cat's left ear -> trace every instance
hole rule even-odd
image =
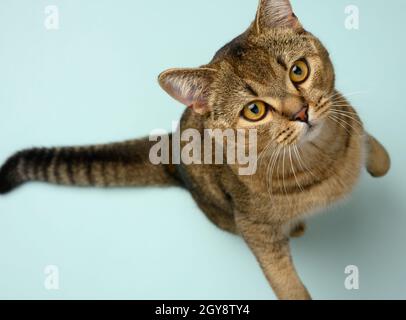
[[[261,33],[264,29],[269,28],[291,28],[298,31],[302,31],[303,27],[294,13],[291,4],[289,0],[260,0],[256,17],[255,25],[257,33]]]
[[[159,82],[162,88],[171,96],[188,107],[191,107],[196,112],[200,114],[204,114],[210,111],[208,103],[209,90],[217,71],[215,69],[205,68],[197,68],[193,69],[171,69],[162,73],[159,77]]]

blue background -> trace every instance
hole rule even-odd
[[[196,66],[208,62],[217,49],[243,31],[253,19],[258,0],[222,0],[218,1],[164,0],[146,1],[114,0],[0,0],[0,163],[18,149],[34,146],[77,145],[118,141],[146,135],[155,128],[171,129],[171,123],[182,115],[183,108],[161,91],[156,81],[157,74],[168,68]],[[241,239],[222,232],[209,223],[186,192],[181,190],[137,189],[112,190],[74,189],[31,183],[0,200],[0,298],[47,299],[80,298],[145,299],[270,299],[274,296],[251,253]],[[404,103],[405,82],[404,61],[405,1],[351,0],[295,0],[293,5],[304,26],[322,39],[330,51],[336,67],[338,88],[345,94],[359,93],[349,96],[369,130],[387,146],[393,159],[393,169],[385,179],[374,180],[365,174],[351,201],[311,220],[308,232],[304,238],[293,241],[293,256],[303,280],[316,299],[406,298],[405,221],[406,198],[404,192],[406,152],[404,146],[406,110]],[[44,288],[44,268],[48,265],[58,265],[60,274],[60,291],[49,291]],[[360,31],[350,31],[345,28],[345,5],[358,4],[360,11]],[[360,270],[360,291],[347,291],[344,286],[346,265],[357,265]],[[60,15],[60,30],[46,31],[44,7],[57,4]]]

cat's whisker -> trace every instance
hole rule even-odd
[[[261,165],[261,163],[266,157],[266,156],[272,148],[273,140],[272,140],[270,141],[269,141],[267,145],[266,145],[264,149],[260,154],[257,159],[258,167],[262,166]],[[252,181],[252,177],[255,175],[252,175],[251,178]]]
[[[276,179],[278,182],[279,185],[280,169],[280,164],[278,160],[275,164],[276,168]],[[279,161],[279,158],[281,155],[283,149],[282,145],[279,151],[278,158],[277,158]]]
[[[274,148],[272,152],[273,142],[273,140],[271,140],[264,149],[261,153],[258,159],[258,167],[261,167],[262,164],[261,163],[266,157],[267,159],[267,154],[271,154],[270,158],[269,156],[269,161],[270,162],[275,153],[275,149]],[[254,179],[252,178],[256,175],[251,175],[251,181]],[[269,164],[269,163],[266,165],[267,170],[268,170]]]
[[[302,165],[300,160],[300,156],[298,154],[297,148],[299,148],[295,145],[293,146],[294,154],[295,154],[299,164],[301,170],[304,171],[305,171],[303,166]]]
[[[338,93],[333,94],[325,97],[325,99],[330,101],[337,97],[340,97],[341,95],[342,94],[338,92]]]
[[[340,118],[336,118],[335,116],[330,114],[329,117],[329,118],[335,122],[343,128],[344,128],[349,135],[352,135],[352,132],[342,123]]]
[[[270,175],[268,175],[268,179],[272,179],[270,181],[270,194],[271,198],[273,194],[273,173],[276,168],[277,170],[277,179],[279,175],[279,165],[278,161],[280,153],[282,149],[282,147],[279,147],[277,150],[277,152],[271,167]]]
[[[270,162],[268,164],[266,174],[266,178],[267,189],[270,196],[271,198],[272,196],[272,178],[273,168],[273,164],[276,160],[278,155],[277,154],[279,149],[275,149],[273,152]]]
[[[273,158],[276,152],[276,150],[275,148],[272,152],[268,162],[266,166],[266,183],[267,189],[269,189],[268,185],[269,179],[267,178],[268,176],[269,167],[273,160]]]
[[[350,107],[350,104],[346,103],[342,103],[332,102],[331,108],[332,106],[332,108],[337,107],[348,107],[346,108]],[[340,108],[339,110],[341,110]]]
[[[336,105],[332,105],[331,110],[336,111],[341,113],[350,114],[355,116],[359,115],[356,112],[352,111],[343,110],[339,109],[335,109]]]
[[[301,156],[300,156],[297,145],[294,145],[293,148],[294,153],[298,163],[300,167],[300,170],[308,177],[310,172],[310,176],[313,176],[312,172],[307,168],[306,167],[302,162]]]
[[[345,119],[339,117],[345,115],[337,115],[331,114],[331,116],[337,118],[340,122],[349,127],[358,135],[362,135],[361,131],[360,129],[355,127]],[[362,124],[359,125],[362,127]]]
[[[333,103],[331,106],[331,108],[336,110],[349,112],[351,111],[342,110],[345,108],[347,109],[351,106],[348,104],[339,104]],[[354,113],[356,112],[351,112]]]
[[[285,163],[286,151],[286,147],[283,147],[283,152],[282,169],[282,181],[284,192],[287,196],[288,194],[285,182]]]
[[[369,92],[367,91],[363,90],[365,91],[361,91],[351,92],[347,94],[344,94],[340,92],[336,92],[336,93],[328,97],[326,97],[326,99],[331,100],[334,98],[341,97],[346,98],[352,96],[361,94],[365,94]]]
[[[268,181],[269,182],[270,182],[268,189],[270,189],[272,194],[272,192],[273,174],[275,166],[277,165],[279,156],[281,149],[280,145],[276,150],[275,155],[270,164],[270,171],[269,173],[269,169],[267,173]]]
[[[297,177],[292,158],[292,150],[290,145],[289,148],[289,155],[291,166],[292,171],[294,175],[295,180],[300,190],[303,191],[303,189]]]
[[[270,141],[266,146],[262,152],[260,154],[258,158],[258,163],[259,167],[261,165],[261,161],[263,160],[265,156],[271,148],[272,144],[272,141]]]
[[[308,172],[307,174],[306,170],[301,161],[300,156],[298,153],[298,149],[297,145],[293,145],[293,151],[299,165],[301,171],[305,173],[307,176]]]
[[[320,106],[321,102],[324,98],[324,102],[322,104],[326,105],[329,103],[333,106],[338,104],[342,104],[342,106],[349,106],[349,104],[344,101],[335,101],[335,99],[342,97],[344,97],[340,92],[327,96],[320,98],[319,102],[317,103],[316,108]],[[347,96],[358,94],[356,91],[355,93],[349,94]]]
[[[268,159],[268,163],[266,164],[266,168],[268,168],[270,162],[271,162],[276,150],[274,147],[272,150],[272,145],[273,144],[269,143],[266,148],[267,149],[263,151],[267,151],[265,152],[270,153],[270,157],[267,157]],[[262,156],[263,159],[261,161],[266,158],[265,156]]]
[[[269,174],[270,168],[274,160],[273,160],[276,154],[277,150],[278,149],[274,149],[270,158],[270,160],[267,165],[266,170],[266,176],[265,174],[266,181],[266,185],[268,193],[271,197],[270,188],[270,179]]]
[[[310,174],[313,178],[317,179],[316,175],[313,172],[305,163],[304,158],[301,153],[299,148],[296,146],[294,146],[298,157],[298,159],[301,164],[302,168],[304,168],[306,173],[306,171],[310,173]]]
[[[344,117],[344,119],[342,118],[340,118],[342,122],[346,124],[350,127],[355,131],[358,133],[359,133],[359,129],[354,127],[352,124],[347,121],[346,120],[346,119],[351,120],[354,122],[354,125],[357,124],[361,127],[363,127],[363,125],[359,120],[355,119],[352,117],[348,115],[336,113],[337,112],[331,112],[331,115],[337,117]]]
[[[330,113],[336,116],[342,117],[345,118],[341,120],[343,120],[347,119],[352,121],[357,124],[362,128],[364,127],[364,125],[360,119],[358,115],[359,114],[353,113],[344,113],[339,111],[333,110],[331,110]]]
[[[337,123],[347,131],[349,135],[353,135],[354,133],[358,135],[362,135],[361,134],[358,129],[357,129],[354,127],[349,123],[343,119],[338,117],[338,116],[330,114],[329,117]],[[351,128],[354,132],[351,132],[347,127],[347,126]]]
[[[362,94],[366,94],[369,92],[365,90],[363,91],[354,92],[347,94],[342,94],[340,95],[344,98],[347,98],[353,96]]]
[[[331,113],[343,116],[344,117],[348,118],[352,120],[357,123],[362,127],[363,125],[360,121],[353,116],[349,114],[339,112],[334,110],[330,110],[331,112]]]

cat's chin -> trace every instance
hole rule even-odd
[[[300,144],[304,144],[315,141],[320,135],[322,132],[324,126],[324,122],[319,122],[317,123],[312,123],[311,125],[307,125],[303,128],[303,132],[300,137],[298,143]]]

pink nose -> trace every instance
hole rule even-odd
[[[303,122],[308,123],[309,117],[308,118],[308,113],[309,107],[308,106],[304,106],[300,111],[293,115],[292,120],[295,121]]]

